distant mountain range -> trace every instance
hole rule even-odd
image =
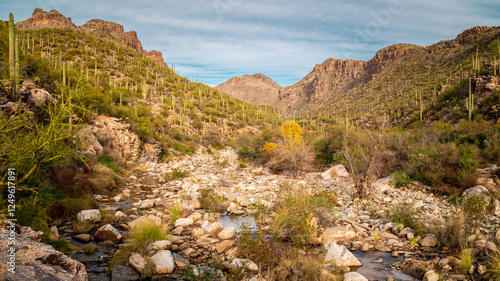
[[[321,64],[317,64],[303,79],[292,85],[280,89],[276,105],[285,116],[313,116],[338,120],[348,118],[356,122],[367,123],[374,116],[387,113],[393,117],[391,123],[404,124],[420,109],[420,102],[424,109],[428,109],[448,89],[459,84],[463,78],[470,76],[493,75],[495,66],[498,72],[500,50],[498,40],[500,36],[500,27],[483,27],[467,29],[452,40],[445,40],[426,47],[407,44],[398,44],[387,47],[377,52],[373,58],[367,61],[328,59]],[[253,83],[256,78],[246,75],[241,78],[235,77],[218,86],[220,90],[234,96],[247,97],[249,102],[253,102],[274,94],[267,83]]]

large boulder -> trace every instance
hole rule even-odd
[[[118,265],[116,266],[115,266],[111,274],[111,281],[136,281],[140,280],[140,276],[131,268],[127,266]]]
[[[122,237],[122,236],[118,230],[111,225],[110,224],[106,224],[98,229],[95,234],[95,239],[98,241],[105,241],[118,242]]]
[[[9,248],[12,246],[8,244],[10,233],[4,229],[0,229],[0,252],[5,253],[0,256],[0,262],[2,265],[0,268],[0,280],[17,281],[57,280],[62,281],[81,281],[88,280],[87,272],[84,265],[55,250],[52,246],[36,242],[20,234],[16,238],[15,267],[15,275],[8,271],[11,267],[9,263],[11,258],[9,255]]]
[[[330,244],[331,242],[335,242],[348,240],[353,239],[358,237],[357,233],[352,230],[348,228],[342,227],[333,227],[327,229],[321,234],[319,238],[321,243],[326,244]]]
[[[334,263],[338,266],[345,267],[343,266],[352,267],[362,266],[361,262],[343,245],[339,245],[333,242],[325,246],[327,253],[325,259],[325,261]]]
[[[168,250],[161,250],[151,257],[151,258],[156,267],[156,270],[158,274],[172,273],[175,267],[175,262],[172,253]]]
[[[364,276],[359,273],[355,272],[350,272],[343,275],[343,281],[368,281],[368,279],[364,277]]]
[[[85,210],[81,211],[77,214],[77,219],[81,221],[100,222],[102,218],[101,219],[101,214],[99,210],[97,209],[93,209],[89,210]]]
[[[321,177],[326,180],[329,180],[334,178],[343,177],[349,177],[349,174],[345,168],[342,164],[337,164],[321,174]]]

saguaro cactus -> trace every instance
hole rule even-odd
[[[474,95],[472,94],[471,85],[471,79],[469,76],[469,95],[467,99],[466,97],[466,108],[468,111],[468,120],[471,121],[472,111],[475,109],[474,104]]]
[[[14,25],[14,18],[12,13],[9,13],[9,78],[13,81],[15,78],[15,44]]]
[[[15,91],[17,92],[19,91],[19,87],[20,79],[19,80],[20,74],[20,69],[19,62],[20,64],[19,55],[19,43],[18,36],[16,36],[15,43],[15,58],[14,75],[15,79],[14,77]]]

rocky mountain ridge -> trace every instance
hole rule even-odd
[[[217,89],[239,99],[256,104],[276,106],[278,99],[278,93],[283,87],[278,84],[268,77],[261,73],[259,73],[252,75],[244,75],[241,77],[233,77],[221,84],[215,87]]]
[[[412,91],[423,91],[422,96],[426,95],[425,102],[429,104],[431,99],[430,92],[436,83],[438,86],[436,90],[438,95],[459,82],[461,76],[467,77],[472,71],[471,56],[476,55],[476,50],[479,50],[479,59],[484,69],[488,69],[493,74],[493,61],[489,49],[494,40],[500,36],[500,27],[488,27],[484,26],[471,28],[458,35],[455,39],[442,41],[426,47],[408,44],[398,44],[387,47],[377,52],[373,58],[367,61],[328,59],[321,64],[316,65],[303,79],[292,85],[283,88],[279,93],[278,107],[282,113],[288,116],[295,115],[324,115],[321,110],[331,111],[332,107],[338,107],[338,111],[359,111],[357,118],[376,108],[380,111],[389,108],[395,109],[395,102],[403,96],[411,96]],[[406,101],[407,106],[413,103]]]
[[[158,62],[166,65],[161,52],[154,50],[148,52],[144,50],[136,32],[132,31],[125,32],[123,25],[108,21],[97,19],[93,19],[80,26],[77,26],[72,22],[70,17],[66,17],[57,11],[53,10],[46,12],[39,8],[36,8],[30,18],[16,23],[16,27],[23,30],[32,29],[50,28],[55,29],[69,29],[95,35],[104,39],[110,39],[115,40],[137,51],[144,53],[149,57]]]

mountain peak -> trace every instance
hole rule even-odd
[[[71,20],[71,18],[63,16],[62,14],[55,10],[53,10],[46,12],[39,8],[36,8],[33,13],[31,17],[25,20],[16,23],[16,26],[21,29],[25,29],[36,28],[34,29],[43,28],[73,29],[74,30],[78,28]]]
[[[276,106],[279,90],[283,88],[282,86],[272,80],[272,79],[261,73],[257,73],[252,75],[244,75],[241,77],[233,77],[221,84],[215,87],[215,88],[232,96],[255,104]]]

